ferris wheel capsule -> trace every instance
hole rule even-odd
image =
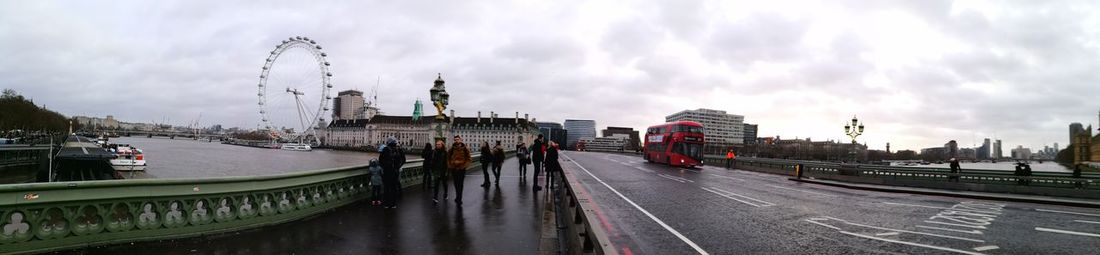
[[[303,37],[300,39],[306,40],[304,41],[308,41],[311,40],[307,37]]]

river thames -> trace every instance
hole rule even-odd
[[[377,153],[358,152],[321,149],[305,152],[258,148],[225,144],[182,138],[172,139],[164,138],[120,137],[110,139],[109,143],[129,144],[142,150],[148,166],[144,174],[138,173],[132,177],[126,172],[121,173],[127,178],[188,178],[267,175],[368,164],[370,159],[377,158]],[[410,160],[420,157],[408,154]]]

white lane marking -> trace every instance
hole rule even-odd
[[[671,175],[665,174],[661,174],[664,175],[667,177],[669,177],[678,180],[686,182],[690,182],[693,183],[696,181],[682,177]]]
[[[715,174],[708,174],[715,177],[716,177],[728,179],[738,181],[744,182],[748,180],[737,178],[731,177]]]
[[[904,230],[881,227],[874,226],[856,223],[850,222],[842,219],[831,217],[826,216],[822,218],[835,220],[843,222],[850,225],[856,226],[876,229],[890,231],[923,235],[954,239],[974,242],[983,243],[986,241],[982,240],[962,237],[955,236],[930,233]]]
[[[881,202],[884,204],[895,205],[908,206],[928,208],[947,210],[959,211],[963,211],[979,213],[990,214],[1001,214],[1000,212],[986,211],[980,210],[966,209],[946,207],[932,206],[923,205],[909,204],[889,202]]]
[[[981,230],[968,230],[970,231],[964,230],[952,229],[948,228],[944,228],[929,226],[920,225],[916,225],[916,227],[921,228],[940,230],[946,231],[950,231],[962,233],[975,234],[981,235],[984,234]]]
[[[953,226],[966,227],[978,229],[986,229],[986,227],[982,226],[971,225],[965,224],[949,223],[945,222],[933,221],[925,220],[924,222],[928,223],[937,224],[948,225]]]
[[[1040,231],[1067,234],[1084,236],[1095,237],[1100,237],[1100,234],[1081,232],[1065,230],[1047,228],[1039,227],[1035,227],[1035,230]]]
[[[841,233],[876,240],[889,242],[921,247],[940,250],[947,251],[955,252],[964,254],[979,255],[985,255],[982,253],[972,252],[950,248],[931,245],[909,242],[889,239],[871,236],[865,235],[844,231],[838,231]]]
[[[1073,221],[1083,223],[1096,224],[1100,224],[1100,222],[1093,221],[1079,220],[1075,220]]]
[[[701,170],[694,169],[688,168],[684,168],[684,170],[685,170],[697,173],[701,173]]]
[[[661,226],[687,244],[700,254],[709,255],[709,253],[704,250],[695,243],[643,208],[612,187],[601,179],[597,177],[566,154],[561,155],[568,159],[594,179],[606,187],[614,193],[660,225]]]
[[[654,173],[654,171],[652,170],[646,169],[642,167],[638,166],[635,166],[637,167],[633,167],[635,168],[642,171],[650,173]]]
[[[978,251],[984,251],[988,250],[999,249],[999,246],[993,245],[987,245],[989,246],[984,246],[972,248],[975,250]]]
[[[662,174],[658,174],[658,176],[664,178],[675,181],[683,183],[687,183],[683,180],[681,180],[671,177],[673,176],[669,176]]]
[[[811,191],[804,190],[779,186],[777,185],[769,185],[771,184],[765,186],[768,186],[781,189],[796,191],[801,192],[823,196],[832,197],[837,197],[839,196],[829,194]]]
[[[719,191],[735,196],[751,200],[758,202],[762,204],[761,206],[771,206],[776,205],[773,203],[754,198],[739,194],[729,191],[725,190],[715,187],[709,187],[712,189]]]
[[[1100,214],[1083,213],[1079,212],[1060,211],[1056,210],[1038,209],[1034,209],[1037,211],[1048,212],[1059,213],[1070,214],[1087,216],[1091,216],[1100,217]]]
[[[880,233],[874,235],[876,236],[891,236],[898,235],[901,233],[897,232],[883,232],[885,233]]]
[[[808,219],[804,220],[804,221],[822,226],[830,228],[836,230],[840,231],[841,229],[838,227],[822,223],[813,220],[827,220],[823,218],[810,218],[812,219]]]
[[[718,191],[713,190],[706,187],[699,187],[704,190],[735,201],[750,205],[751,206],[757,207],[761,207],[763,205],[760,205],[747,201],[736,198],[727,194],[724,194]]]

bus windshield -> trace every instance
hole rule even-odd
[[[703,144],[693,143],[676,143],[673,147],[672,153],[675,153],[684,155],[693,159],[700,160],[703,158]]]

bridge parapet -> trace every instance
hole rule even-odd
[[[1010,171],[963,169],[958,173],[951,173],[949,169],[940,168],[884,166],[880,165],[851,164],[811,161],[761,158],[737,158],[736,165],[740,169],[795,176],[795,165],[802,165],[804,177],[859,183],[944,189],[1024,194],[1096,199],[1100,199],[1100,195],[1096,191],[1100,190],[1100,174],[1087,173],[1078,178],[1073,177],[1072,173],[1036,172],[1029,176],[1017,176]],[[707,162],[717,165],[724,164],[724,160],[717,157],[708,157]]]
[[[300,219],[369,197],[369,177],[365,166],[354,166],[274,175],[185,179],[144,179],[20,184],[0,185],[0,253],[21,253],[42,252],[118,243],[181,238],[260,227]],[[407,162],[401,173],[402,185],[406,187],[422,184],[422,160],[416,159]]]

